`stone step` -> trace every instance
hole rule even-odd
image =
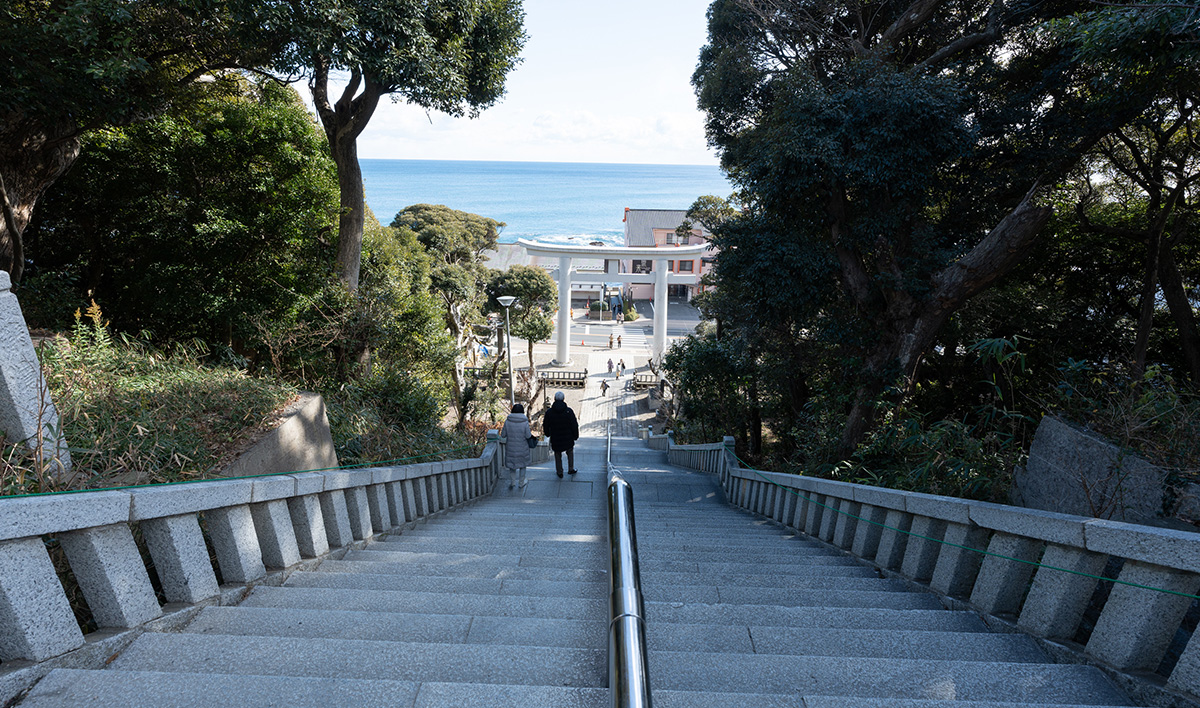
[[[1064,703],[1120,705],[1125,698],[1098,668],[1076,665],[864,658],[761,655],[654,651],[649,656],[652,683],[655,688],[696,691],[710,690],[779,693],[799,690],[807,694],[853,696],[871,698],[942,698],[971,701],[999,701],[1017,699],[1031,704]]]
[[[770,564],[737,562],[698,562],[689,560],[663,559],[645,556],[639,553],[640,569],[644,572],[666,572],[726,574],[756,575],[766,573],[803,576],[822,573],[829,568],[837,568],[852,567],[857,568],[868,567],[848,557],[812,557],[796,563],[782,562]]]
[[[343,560],[398,563],[410,563],[416,565],[438,565],[449,566],[488,562],[505,564],[509,567],[535,567],[577,569],[602,569],[606,567],[605,557],[593,554],[589,557],[567,554],[540,555],[535,553],[516,555],[497,555],[458,553],[452,554],[440,554],[428,552],[400,552],[361,550],[348,553]]]
[[[493,540],[483,537],[471,540],[466,540],[426,543],[405,540],[402,536],[391,540],[372,541],[363,550],[370,552],[395,552],[449,554],[467,553],[474,554],[508,554],[517,553],[521,555],[576,555],[584,557],[593,557],[606,558],[609,551],[607,543],[594,542],[586,544],[545,540],[534,534],[529,534],[520,540],[512,539]]]
[[[420,684],[410,681],[247,675],[221,675],[215,681],[212,673],[178,673],[149,670],[129,671],[55,669],[42,679],[19,705],[31,708],[186,708],[286,706],[290,708],[390,708],[414,705]],[[580,703],[591,708],[595,703]]]
[[[455,593],[482,595],[514,595],[551,597],[608,598],[608,582],[592,582],[449,577],[441,576],[412,576],[396,574],[313,572],[296,571],[285,582],[286,587],[324,588],[339,588],[359,590],[394,590],[399,591]]]
[[[756,587],[830,587],[853,581],[872,580],[882,580],[874,570],[864,566],[827,566],[814,568],[812,572],[804,575],[751,575],[669,572],[653,572],[642,570],[641,579],[644,586],[667,584],[695,585],[707,582],[716,585]],[[906,585],[897,580],[888,580],[889,587],[902,588]],[[329,563],[327,560],[321,567]]]
[[[731,607],[839,607],[856,608],[942,610],[943,606],[937,597],[929,593],[840,589],[835,592],[825,589],[802,589],[784,588],[667,586],[642,587],[644,597],[647,602],[674,603],[698,603]]]
[[[1045,663],[1046,655],[1025,635],[995,634],[985,632],[941,632],[909,629],[889,630],[829,628],[789,628],[785,627],[667,623],[651,621],[646,625],[649,650],[709,653],[772,654],[795,656],[827,656],[923,659],[1024,663]]]
[[[1023,663],[1048,663],[1048,658],[1030,637],[1023,634],[1002,634],[986,632],[945,632],[918,630],[860,630],[766,626],[750,626],[749,633],[756,654],[860,657],[865,658],[927,660],[949,660],[970,662]]]
[[[327,560],[321,563],[315,572],[421,575],[451,577],[478,577],[523,580],[551,580],[607,583],[608,573],[603,570],[560,568],[522,567],[499,561],[491,561],[485,558],[471,564],[439,565],[361,561],[341,561]]]
[[[108,666],[111,671],[153,671],[167,665],[177,672],[244,675],[295,676],[403,681],[437,681],[451,677],[462,682],[543,686],[551,678],[556,685],[602,688],[606,680],[607,654],[606,649],[493,645],[469,645],[316,638],[239,636],[235,635],[146,633],[138,637]]]
[[[838,696],[810,696],[806,695],[802,697],[804,708],[1026,708],[1033,706],[1040,708],[1115,708],[1132,704],[1126,703],[1104,705],[1069,703],[1040,703],[993,701],[973,701],[922,699],[869,698]]]
[[[718,588],[718,604],[745,606],[764,605],[791,607],[805,606],[828,607],[867,607],[897,609],[944,609],[941,600],[932,593],[921,592],[858,590],[839,590],[832,592],[825,590],[725,586]],[[643,592],[649,600],[650,595]]]
[[[532,534],[529,530],[492,528],[488,529],[480,529],[430,527],[415,529],[383,538],[378,541],[384,543],[435,544],[445,542],[457,542],[487,540],[528,540]],[[607,536],[604,531],[585,533],[573,530],[552,530],[538,536],[536,540],[542,542],[555,542],[573,544],[607,544]]]
[[[861,629],[942,631],[957,632],[985,632],[987,628],[974,613],[943,610],[903,610],[870,608],[741,606],[646,602],[646,618],[648,626],[658,623],[671,623],[750,626],[765,626]]]
[[[606,622],[562,619],[320,610],[238,606],[206,608],[183,630],[190,633],[293,637],[313,637],[408,642],[423,642],[525,646],[548,646],[593,649],[606,646]]]
[[[470,615],[555,618],[607,622],[607,600],[554,597],[546,598],[523,596],[455,594],[394,591],[372,591],[318,588],[276,587],[259,586],[253,590],[240,605],[250,607],[276,607],[306,609],[329,609],[353,611]]]

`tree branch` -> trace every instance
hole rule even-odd
[[[19,282],[23,274],[24,261],[23,242],[23,234],[17,223],[15,214],[8,193],[2,172],[0,172],[0,195],[2,195],[2,208],[4,221],[11,243],[11,261],[9,267],[9,271],[12,281]]]
[[[911,32],[929,19],[945,0],[915,0],[912,4],[906,9],[880,37],[880,44],[891,45]]]
[[[1000,40],[1001,36],[1000,18],[1003,4],[1000,0],[995,0],[988,12],[985,31],[962,37],[936,51],[933,55],[918,64],[917,69],[926,70],[950,57],[986,44],[994,43]]]

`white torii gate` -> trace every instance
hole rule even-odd
[[[652,283],[654,287],[654,313],[652,353],[655,361],[660,361],[666,349],[666,330],[668,303],[667,284],[695,284],[695,274],[680,275],[668,272],[664,261],[700,256],[710,249],[709,244],[667,247],[632,247],[549,244],[521,239],[516,242],[530,254],[557,257],[559,261],[558,282],[559,296],[557,326],[557,347],[554,365],[562,366],[570,363],[569,335],[570,331],[570,314],[571,262],[573,257],[618,260],[634,259],[655,261],[653,273],[618,273],[578,274],[574,279],[580,282],[597,282]]]

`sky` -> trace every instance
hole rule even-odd
[[[475,119],[455,118],[384,99],[359,140],[360,158],[682,164],[718,164],[718,158],[706,145],[701,114],[689,79],[696,66],[699,50],[706,40],[706,0],[525,0],[527,42],[522,53],[523,62],[508,76],[506,97]]]

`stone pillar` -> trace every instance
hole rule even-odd
[[[263,563],[269,568],[286,568],[299,562],[301,557],[290,508],[286,499],[275,499],[269,501],[251,504],[250,509],[262,556]]]
[[[560,256],[559,261],[558,295],[557,342],[556,357],[553,364],[559,366],[567,366],[570,362],[570,351],[569,347],[570,331],[570,280],[571,256]]]
[[[1122,670],[1131,671],[1152,671],[1157,667],[1192,601],[1189,597],[1136,587],[1126,584],[1115,584],[1086,647],[1087,653]],[[1118,577],[1127,583],[1172,591],[1176,593],[1195,594],[1200,588],[1200,577],[1193,573],[1171,569],[1127,559]]]
[[[262,554],[249,504],[208,510],[204,514],[208,531],[224,583],[247,584],[265,575]]]
[[[219,589],[204,539],[195,513],[187,513],[174,516],[141,520],[139,524],[165,595],[169,602],[196,603],[218,594]]]
[[[328,552],[329,548],[321,506],[317,493],[294,497],[287,500],[288,510],[291,517],[299,554],[305,558],[316,558]]]
[[[984,558],[971,597],[971,603],[986,614],[1014,614],[1018,611],[1022,597],[1036,568],[1032,563],[1037,561],[1042,549],[1041,541],[997,531],[992,536],[988,549],[992,554]],[[1021,560],[1009,560],[998,556],[1005,556]]]
[[[907,548],[908,534],[912,521],[912,515],[900,510],[888,509],[884,521],[874,559],[879,566],[891,570],[901,569]]]
[[[1037,636],[1053,639],[1069,639],[1073,637],[1098,582],[1095,577],[1103,573],[1108,556],[1054,543],[1048,543],[1020,614],[1018,624],[1020,628]],[[1059,569],[1074,571],[1069,573]]]
[[[345,490],[351,534],[355,540],[363,540],[371,538],[373,534],[370,511],[365,486],[356,486]]]
[[[876,556],[888,510],[882,507],[865,504],[860,504],[860,515],[864,520],[856,525],[855,534],[851,551],[855,555],[865,560],[873,560]]]
[[[914,515],[906,545],[906,549],[901,569],[902,574],[916,581],[928,581],[933,575],[941,548],[940,540],[946,528],[945,521],[919,515]]]
[[[130,628],[160,616],[161,611],[144,564],[129,528],[125,522],[106,526],[88,528],[60,534],[59,541],[67,556],[69,564],[99,627]]]
[[[58,414],[53,404],[34,348],[16,296],[12,294],[9,274],[0,270],[0,429],[10,441],[25,441],[30,448],[37,446],[39,430],[43,438],[42,453],[48,470],[56,476],[70,471],[70,458],[65,439],[61,437]]]
[[[19,659],[40,661],[74,649],[85,642],[41,538],[35,537],[0,542],[0,661]]]
[[[652,356],[656,362],[660,362],[665,352],[666,346],[666,337],[667,315],[668,310],[667,285],[668,272],[665,260],[654,260],[655,281],[654,286],[654,315]]]
[[[944,543],[940,549],[937,562],[930,583],[932,588],[946,595],[954,597],[965,597],[971,594],[984,555],[978,551],[986,550],[989,539],[988,531],[975,525],[947,522],[943,537]]]

